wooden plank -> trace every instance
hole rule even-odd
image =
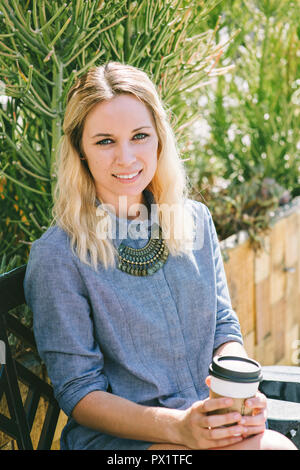
[[[259,343],[255,345],[255,355],[254,359],[256,359],[262,366],[274,365],[275,347],[275,341],[274,341],[272,336],[270,334],[269,336],[265,338]]]
[[[286,217],[277,221],[270,232],[270,244],[271,264],[272,268],[277,267],[282,265],[284,261],[285,251],[285,238],[284,236],[286,228]]]
[[[255,254],[254,267],[255,272],[254,273],[254,283],[258,283],[268,278],[270,274],[271,259],[270,256],[270,237],[271,236],[267,235],[263,237],[264,248],[263,246],[260,251]]]
[[[300,221],[297,213],[288,215],[290,216],[286,218],[286,229],[284,233],[285,237],[285,263],[286,267],[290,267],[294,266],[297,262],[299,256],[300,244],[300,236],[299,238],[300,230]]]
[[[233,308],[236,312],[239,318],[243,335],[247,335],[254,330],[254,317],[255,313],[254,296],[254,252],[249,246],[249,242],[248,240],[232,249],[228,250],[229,260],[224,264]]]
[[[299,284],[299,279],[300,273],[298,263],[296,263],[291,266],[292,270],[285,273],[286,293],[286,297],[287,301],[286,306],[287,310],[286,323],[288,330],[295,324],[300,324],[300,289],[298,288]]]
[[[245,348],[249,357],[256,359],[255,358],[255,332],[254,330],[252,331],[243,337],[244,345]]]
[[[256,317],[256,323],[255,327],[256,335],[256,342],[259,343],[268,335],[271,333],[271,323],[270,300],[270,278],[265,278],[255,285],[255,295]]]
[[[274,353],[274,362],[275,364],[284,359],[285,359],[285,342],[286,324],[285,320],[286,314],[286,301],[285,297],[283,297],[275,303],[271,305],[271,314],[272,330],[271,334],[274,341],[275,346]]]

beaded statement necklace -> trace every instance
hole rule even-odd
[[[165,242],[162,238],[161,228],[159,226],[159,238],[150,238],[145,247],[137,249],[127,246],[122,241],[118,249],[119,258],[118,269],[129,274],[136,276],[145,276],[153,274],[162,267],[168,258],[169,252]]]

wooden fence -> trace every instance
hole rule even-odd
[[[289,365],[300,365],[300,344],[299,337],[300,315],[300,196],[289,205],[281,209],[273,219],[273,225],[268,234],[264,236],[265,249],[258,253],[251,249],[249,240],[243,231],[221,242],[221,247],[224,252],[224,264],[233,307],[237,313],[240,321],[246,349],[249,355],[264,365],[282,364]]]

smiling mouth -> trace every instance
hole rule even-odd
[[[139,170],[139,171],[129,174],[121,174],[119,175],[113,174],[114,177],[121,180],[126,181],[134,180],[142,171],[143,170]]]

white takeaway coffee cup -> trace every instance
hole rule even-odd
[[[256,395],[260,381],[262,380],[262,373],[260,364],[252,359],[236,356],[215,356],[209,368],[211,380],[210,387],[210,398],[228,397],[233,398],[233,406],[211,412],[210,414],[223,414],[232,411],[237,411],[243,415],[247,415],[252,413],[252,409],[246,407],[245,400]]]

